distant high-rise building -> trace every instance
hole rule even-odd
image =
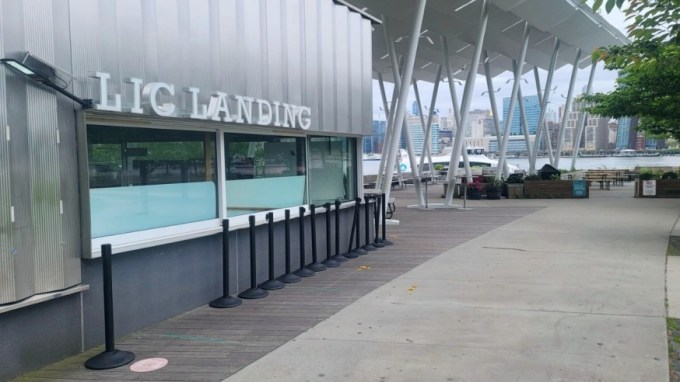
[[[412,113],[410,113],[414,116],[419,116],[420,114],[420,113],[417,101],[414,101],[412,104]]]
[[[363,136],[363,153],[381,153],[384,141],[385,134],[386,128],[386,121],[382,120],[374,120],[372,124],[372,136]]]
[[[409,118],[408,123],[408,129],[413,146],[415,155],[421,155],[425,139],[423,129],[419,118]],[[439,123],[432,122],[430,133],[431,134],[430,141],[431,143],[432,153],[435,154],[440,152],[440,137],[439,132],[440,130]],[[403,133],[400,142],[400,147],[406,149],[407,145]]]
[[[524,105],[528,127],[529,134],[535,134],[537,128],[540,111],[540,104],[537,95],[531,96],[524,96]],[[510,135],[519,135],[524,133],[520,124],[520,113],[519,104],[516,102],[514,107],[513,116],[510,126]],[[503,131],[509,112],[510,97],[503,98],[503,122],[500,126]]]
[[[637,146],[637,136],[635,128],[636,128],[638,123],[638,119],[634,117],[626,117],[618,119],[618,126],[616,140],[616,150],[627,149],[635,149]]]

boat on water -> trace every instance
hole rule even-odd
[[[482,147],[468,147],[466,149],[468,156],[470,167],[474,169],[495,168],[498,166],[498,160],[488,157]],[[364,176],[377,176],[381,157],[379,154],[366,154],[363,158],[363,172]],[[440,168],[447,171],[451,157],[452,147],[446,147],[440,154],[432,156],[432,165],[436,170]],[[408,155],[407,150],[400,149],[398,160],[399,172],[403,175],[409,176],[412,172]],[[430,167],[429,158],[426,157],[423,166],[422,173],[430,173]],[[519,167],[509,164],[508,165],[511,173],[520,171]],[[464,163],[461,155],[459,161],[458,168],[464,168]],[[421,157],[416,155],[416,162],[420,163]]]
[[[660,156],[660,152],[639,152],[633,149],[623,149],[616,153],[612,156],[619,157],[653,157]]]

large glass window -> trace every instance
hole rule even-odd
[[[310,198],[312,203],[320,204],[328,202],[353,200],[357,196],[356,177],[356,138],[314,136],[309,138],[310,174]]]
[[[225,184],[227,216],[235,216],[305,204],[306,175],[305,138],[243,134],[225,133],[226,186]]]
[[[216,134],[209,132],[89,125],[87,129],[88,143],[91,223],[93,238],[193,222],[217,218],[215,147]]]

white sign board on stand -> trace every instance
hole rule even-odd
[[[642,195],[645,196],[656,196],[656,180],[644,180],[643,182]]]

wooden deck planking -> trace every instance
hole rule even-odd
[[[445,251],[495,228],[540,209],[535,207],[505,207],[501,206],[477,207],[472,211],[448,209],[424,211],[404,208],[406,204],[412,204],[408,192],[400,191],[397,196],[401,203],[395,215],[402,223],[397,226],[388,226],[388,236],[396,244],[350,261],[337,268],[330,269],[278,291],[271,291],[269,297],[259,300],[245,300],[240,307],[220,310],[204,306],[118,339],[116,348],[134,352],[137,360],[154,357],[166,357],[170,363],[164,368],[150,373],[133,373],[127,366],[107,371],[86,370],[83,365],[85,360],[101,351],[100,347],[20,377],[17,381],[220,381],[317,324],[378,287]]]

